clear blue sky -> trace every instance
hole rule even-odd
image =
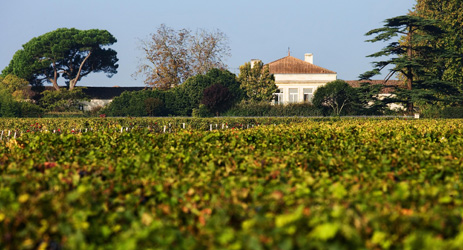
[[[0,70],[7,66],[13,55],[21,46],[32,38],[62,27],[84,29],[105,29],[112,33],[119,41],[111,47],[118,52],[119,64],[118,73],[111,78],[107,78],[104,73],[88,75],[79,82],[77,86],[143,86],[143,81],[132,77],[143,54],[139,48],[139,39],[146,39],[163,23],[175,29],[186,28],[193,29],[202,28],[210,30],[219,29],[228,36],[232,55],[226,62],[232,72],[238,73],[238,67],[251,59],[260,59],[267,63],[286,56],[290,46],[292,56],[303,59],[304,53],[314,53],[314,64],[337,72],[339,79],[354,80],[362,73],[371,69],[371,59],[365,56],[381,49],[385,45],[366,43],[364,34],[371,29],[381,27],[385,19],[407,13],[415,5],[415,0],[285,0],[193,0],[130,0],[1,0],[0,5]]]

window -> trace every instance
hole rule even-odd
[[[274,94],[274,98],[275,104],[283,104],[283,89],[279,89],[278,88],[277,93]]]
[[[313,96],[313,88],[304,88],[303,91],[303,98],[304,98],[303,100],[305,103],[310,102],[312,102]]]
[[[297,103],[298,101],[298,89],[296,88],[289,88],[289,103]]]

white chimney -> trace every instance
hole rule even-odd
[[[260,62],[262,60],[256,59],[251,59],[250,64],[251,64],[251,68],[253,68],[256,64]]]
[[[311,53],[306,53],[305,56],[305,62],[309,62],[309,63],[313,64],[313,54]]]

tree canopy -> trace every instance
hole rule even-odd
[[[258,61],[251,66],[251,63],[246,63],[240,67],[240,73],[238,78],[241,84],[241,87],[244,91],[246,95],[246,99],[250,100],[252,102],[270,101],[273,99],[273,95],[278,89],[276,85],[274,76],[270,74],[268,65],[264,65],[262,61]]]
[[[108,46],[113,44],[118,40],[106,30],[90,29],[92,30],[80,30],[73,28],[61,28],[32,39],[24,45],[22,49],[17,51],[13,57],[9,65],[3,70],[2,75],[12,74],[27,80],[33,85],[41,85],[45,82],[51,82],[54,88],[59,91],[58,78],[62,76],[71,91],[81,78],[93,72],[105,72],[109,78],[117,72],[117,52],[109,48],[104,48],[104,46]]]
[[[205,74],[199,74],[195,76],[188,79],[185,83],[178,87],[173,90],[179,93],[183,93],[179,96],[183,96],[183,101],[187,101],[188,104],[185,105],[186,109],[190,115],[193,109],[199,107],[199,104],[203,101],[204,97],[204,90],[213,85],[220,84],[222,92],[223,87],[228,89],[227,105],[224,106],[229,108],[233,104],[241,100],[243,95],[242,91],[240,88],[240,84],[235,75],[227,70],[212,69]],[[214,87],[214,88],[206,92],[212,95],[214,91],[219,90]],[[224,111],[221,107],[220,110],[211,110],[211,112]]]
[[[232,106],[233,102],[233,95],[228,88],[219,83],[216,83],[204,89],[203,93],[203,97],[201,101],[201,104],[205,105],[211,113],[218,115],[222,112],[226,111]]]
[[[413,103],[419,101],[448,101],[459,93],[452,84],[442,79],[442,59],[452,57],[452,52],[436,46],[436,41],[444,35],[444,31],[438,25],[436,20],[428,19],[412,15],[405,15],[392,18],[386,20],[383,27],[369,31],[366,35],[369,36],[374,35],[375,37],[366,41],[370,42],[387,41],[397,38],[380,51],[368,56],[371,57],[389,57],[381,61],[374,62],[374,69],[359,76],[361,80],[367,80],[378,74],[388,66],[392,67],[385,81],[392,77],[394,74],[399,73],[405,78],[406,83],[403,88],[399,88],[396,92],[396,100],[407,104],[407,110],[412,113],[413,107]],[[403,41],[398,40],[402,37]]]
[[[13,97],[16,101],[20,101],[26,98],[27,87],[29,84],[29,82],[14,75],[10,74],[4,77],[0,75],[0,92],[4,91]]]
[[[224,63],[224,59],[230,56],[230,50],[227,36],[219,30],[211,32],[201,29],[194,33],[188,29],[175,30],[162,24],[155,33],[151,35],[151,39],[143,41],[141,48],[145,54],[145,59],[139,67],[135,75],[142,75],[146,84],[161,89],[169,89],[183,83],[190,77],[200,74],[205,74],[210,70],[214,68],[224,69],[228,66]]]
[[[325,86],[318,87],[314,95],[312,102],[314,106],[320,109],[324,115],[332,114],[338,116],[347,109],[351,109],[354,104],[358,103],[358,96],[356,91],[346,82],[342,80],[338,80],[327,83]]]
[[[423,18],[439,20],[438,26],[446,32],[444,36],[435,41],[435,46],[455,53],[455,56],[444,58],[443,63],[444,68],[442,72],[442,76],[443,80],[450,81],[456,83],[458,83],[460,90],[463,90],[463,28],[462,30],[463,22],[463,5],[461,0],[442,0],[438,1],[432,0],[418,0],[413,14]]]

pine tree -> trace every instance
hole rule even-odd
[[[441,0],[437,1],[433,0],[418,0],[413,14],[423,18],[438,20],[438,26],[446,32],[444,36],[436,41],[435,46],[455,53],[454,56],[443,59],[443,64],[444,68],[442,72],[443,80],[450,81],[458,84],[460,90],[463,90],[463,8],[463,2],[460,0]]]
[[[396,37],[398,38],[402,37],[403,41],[393,41],[380,51],[367,57],[388,57],[386,60],[374,62],[374,69],[359,76],[361,80],[368,80],[372,77],[378,74],[387,67],[392,67],[384,81],[388,80],[395,74],[400,73],[405,79],[405,86],[396,90],[395,100],[406,104],[408,113],[413,111],[413,103],[420,102],[430,102],[443,101],[448,102],[455,101],[459,92],[452,83],[442,79],[442,67],[443,58],[447,58],[452,56],[450,52],[436,46],[436,40],[440,38],[444,35],[444,31],[438,26],[437,21],[416,16],[410,15],[404,15],[385,20],[385,24],[382,28],[374,29],[365,34],[368,36],[375,35],[374,39],[366,40],[369,42],[388,41]]]
[[[109,48],[104,48],[113,44],[117,41],[115,37],[107,31],[94,29],[88,30],[80,30],[72,28],[61,28],[32,39],[23,45],[23,49],[17,51],[10,63],[2,72],[3,75],[11,74],[25,79],[35,86],[40,85],[45,82],[52,83],[55,90],[59,91],[58,78],[63,76],[70,91],[74,88],[79,80],[91,73],[104,72],[110,77],[117,73],[117,52]]]

